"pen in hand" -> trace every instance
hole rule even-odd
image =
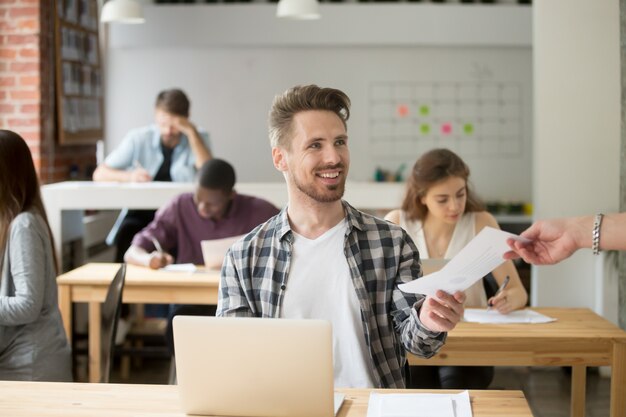
[[[163,250],[162,246],[156,238],[150,237],[151,240],[156,250],[148,255],[148,266],[152,269],[158,269],[175,262],[172,256]]]
[[[510,280],[510,277],[507,275],[502,283],[496,292],[494,296],[492,299],[496,297],[505,289],[508,284]],[[491,308],[493,305],[491,301],[488,304],[488,309],[492,309]]]
[[[154,246],[155,246],[155,250],[160,254],[163,254],[164,252],[159,242],[156,238],[152,237],[151,236],[151,240]]]
[[[129,173],[130,176],[128,180],[130,182],[145,182],[153,180],[150,175],[136,158],[133,162],[132,169]]]

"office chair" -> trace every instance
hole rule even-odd
[[[124,262],[120,267],[110,285],[104,302],[101,309],[101,344],[100,348],[101,362],[101,383],[108,383],[113,360],[117,327],[121,312],[123,287],[125,282],[126,266]]]

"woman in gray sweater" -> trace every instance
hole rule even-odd
[[[29,148],[21,137],[12,131],[0,129],[0,380],[22,380],[71,381],[71,352],[63,327],[58,305],[56,278],[57,268],[51,235],[42,200],[37,176]]]

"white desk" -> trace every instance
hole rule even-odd
[[[70,210],[101,209],[115,210],[124,208],[139,209],[157,209],[180,193],[193,191],[194,183],[105,183],[69,181],[42,186],[42,195],[51,229],[55,242],[58,259],[61,259],[61,247],[63,240],[63,212]],[[374,210],[389,210],[399,207],[404,193],[404,183],[348,182],[346,186],[345,200],[359,209]],[[263,198],[282,208],[287,202],[287,188],[284,182],[272,183],[237,183],[235,189],[240,193]]]

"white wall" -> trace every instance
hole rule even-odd
[[[619,206],[620,122],[619,0],[551,0],[534,2],[533,18],[534,34],[534,111],[535,131],[533,147],[533,197],[536,218],[545,218],[617,211]],[[533,305],[597,307],[595,300],[601,279],[614,286],[608,293],[617,291],[616,280],[596,275],[596,271],[603,271],[602,258],[594,258],[590,251],[580,251],[570,259],[556,266],[533,268]]]
[[[129,128],[151,122],[154,97],[160,89],[175,86],[183,87],[192,97],[192,119],[210,131],[216,154],[234,163],[241,181],[283,181],[271,164],[266,123],[267,113],[274,95],[297,83],[314,83],[341,88],[351,97],[353,105],[349,128],[352,155],[351,180],[371,180],[376,164],[391,168],[415,159],[420,151],[389,157],[381,162],[381,156],[371,144],[371,122],[368,93],[373,82],[440,83],[515,83],[521,90],[521,138],[514,152],[504,155],[488,155],[459,151],[472,167],[473,182],[482,196],[492,199],[531,200],[531,120],[532,86],[530,36],[530,8],[517,6],[389,5],[346,5],[322,4],[323,19],[313,22],[284,21],[274,18],[275,4],[247,5],[145,6],[147,24],[136,26],[111,26],[107,53],[106,122],[107,150],[113,149]]]

